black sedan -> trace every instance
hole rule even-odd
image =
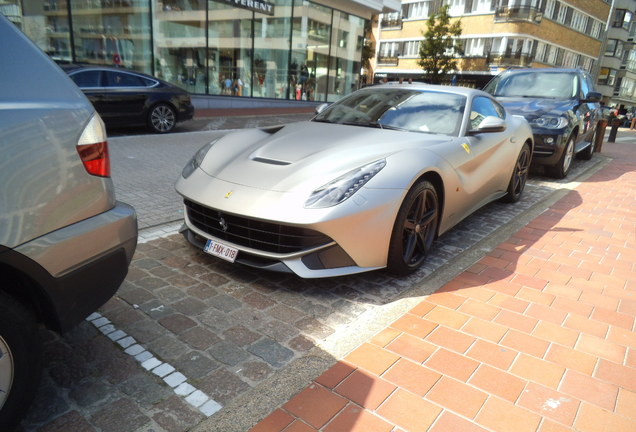
[[[86,95],[107,125],[112,127],[131,126],[146,126],[155,133],[166,133],[172,131],[178,122],[192,119],[194,111],[190,95],[187,91],[149,75],[124,69],[102,66],[66,65],[63,68]]]

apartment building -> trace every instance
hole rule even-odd
[[[442,4],[447,4],[453,20],[461,19],[463,52],[459,59],[456,73],[448,79],[466,86],[481,87],[494,75],[509,67],[579,67],[597,75],[600,65],[599,61],[604,44],[606,23],[611,9],[612,0],[402,0],[402,9],[397,12],[383,14],[374,22],[372,30],[376,45],[376,54],[373,73],[376,82],[386,77],[390,80],[396,80],[400,78],[426,81],[426,77],[417,63],[419,46],[429,15],[438,11]]]
[[[634,45],[634,38],[636,31],[636,26],[634,22],[634,13],[636,9],[636,0],[614,0],[608,23],[607,38],[604,45],[598,79],[599,91],[603,92],[604,100],[608,106],[614,106],[626,108],[633,108],[636,104],[636,51]]]
[[[5,15],[56,61],[120,66],[148,73],[178,85],[195,94],[281,99],[307,99],[319,101],[333,101],[358,88],[366,23],[373,15],[401,9],[399,0],[0,0],[0,13]],[[232,94],[224,83],[238,79],[243,83],[240,95]]]

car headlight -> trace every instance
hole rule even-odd
[[[568,123],[568,118],[561,116],[556,116],[544,115],[530,122],[532,126],[535,126],[543,128],[552,129],[560,129],[566,127]]]
[[[212,141],[205,145],[200,149],[197,152],[193,157],[186,165],[183,169],[181,174],[184,179],[187,179],[201,164],[207,153],[210,149],[219,139]]]
[[[386,166],[386,160],[379,160],[351,171],[336,179],[313,191],[305,203],[305,208],[312,208],[316,209],[334,206],[344,201],[353,195],[381,170]]]

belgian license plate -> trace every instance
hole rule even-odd
[[[233,263],[238,255],[238,249],[228,246],[210,239],[209,238],[204,248],[204,252],[220,258]]]

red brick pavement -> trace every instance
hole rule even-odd
[[[340,361],[293,398],[252,428],[251,432],[400,432],[429,431],[433,432],[474,431],[518,432],[600,431],[636,432],[636,144],[605,144],[603,152],[615,159],[475,264]]]

